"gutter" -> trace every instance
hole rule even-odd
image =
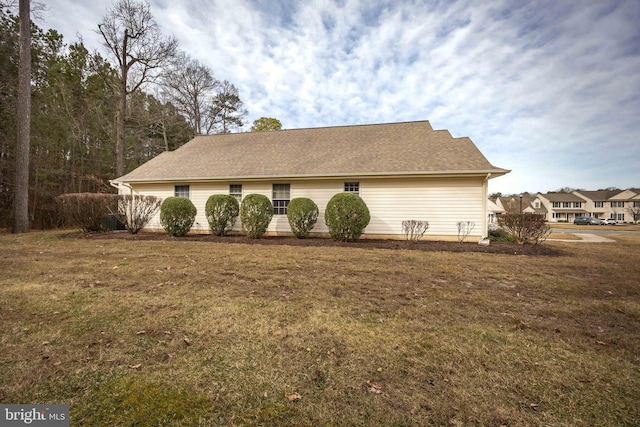
[[[492,173],[488,172],[483,182],[483,192],[482,205],[483,219],[482,238],[483,240],[488,238],[488,182],[490,178],[491,180]]]
[[[457,171],[410,172],[384,173],[338,173],[321,175],[313,174],[249,176],[243,175],[234,176],[200,177],[189,177],[149,178],[135,178],[125,181],[131,183],[153,183],[176,182],[202,182],[225,181],[243,181],[286,180],[290,179],[301,180],[329,180],[360,177],[363,178],[383,178],[387,179],[402,178],[423,178],[428,177],[433,178],[474,177],[484,177],[484,183],[489,179],[507,174],[511,170],[499,170]]]
[[[133,190],[131,185],[125,182],[121,182],[116,180],[109,180],[109,184],[113,187],[117,189],[118,189],[119,192],[121,187],[125,187],[129,189],[129,194],[133,194]]]

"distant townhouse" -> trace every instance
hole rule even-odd
[[[609,205],[608,206],[608,217],[614,219],[619,222],[634,222],[634,214],[637,219],[639,212],[635,212],[634,211],[634,207],[638,208],[640,204],[636,202],[640,201],[640,190],[636,189],[629,189],[620,191],[608,198]]]
[[[573,193],[548,193],[544,194],[538,193],[533,202],[535,207],[537,201],[541,207],[539,213],[545,213],[546,220],[550,222],[572,222],[577,217],[589,216],[586,207],[586,200]]]
[[[630,189],[637,194],[630,200],[630,205],[628,209],[631,216],[630,217],[631,220],[636,223],[640,221],[640,189],[634,189]]]
[[[610,218],[614,218],[611,214],[611,205],[610,198],[613,197],[622,192],[621,190],[603,190],[593,191],[577,190],[572,193],[584,199],[586,212],[584,216],[588,216],[601,219]]]
[[[640,221],[640,189],[629,189],[625,190],[599,190],[595,191],[577,190],[571,193],[556,193],[552,192],[544,194],[538,193],[522,211],[544,214],[547,221],[552,222],[572,222],[577,217],[591,217],[603,219],[609,218],[614,219],[618,222],[635,222]]]

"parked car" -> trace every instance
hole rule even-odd
[[[612,218],[607,218],[609,219],[604,219],[604,224],[607,225],[615,225],[617,224],[616,220]]]
[[[591,217],[576,217],[574,220],[574,224],[577,225],[600,225],[601,223],[599,219]]]

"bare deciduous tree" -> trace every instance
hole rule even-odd
[[[216,91],[219,87],[220,83],[206,66],[184,53],[180,53],[176,57],[168,71],[163,78],[163,84],[167,98],[186,118],[194,129],[196,134],[201,134],[212,126],[208,124],[210,117],[207,113],[207,109],[211,104]]]
[[[175,37],[163,38],[159,28],[151,15],[149,3],[133,0],[118,0],[108,11],[98,28],[110,55],[114,58],[119,73],[118,85],[114,90],[119,96],[119,103],[116,118],[116,142],[115,146],[116,164],[116,175],[121,176],[125,173],[124,153],[125,131],[125,119],[127,95],[135,91],[145,84],[154,82],[160,75],[161,68],[175,55],[178,43]]]
[[[637,223],[640,219],[640,202],[632,201],[631,202],[630,200],[628,209],[630,214],[633,221]]]

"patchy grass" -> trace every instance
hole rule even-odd
[[[545,243],[566,253],[555,257],[370,249],[351,247],[305,247],[249,245],[190,241],[140,241],[61,239],[59,233],[31,233],[27,235],[0,235],[0,403],[69,403],[73,425],[256,425],[282,426],[295,425],[477,425],[540,426],[640,425],[640,236],[613,236],[619,243],[597,244]]]

